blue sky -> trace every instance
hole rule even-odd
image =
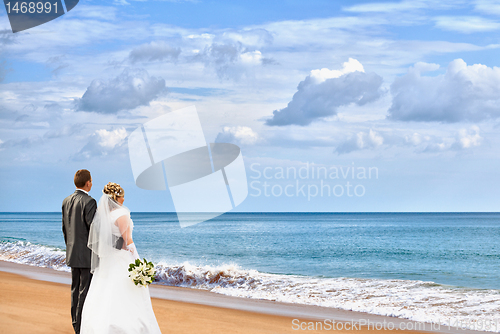
[[[248,175],[249,196],[235,211],[498,211],[500,88],[500,1],[485,0],[467,1],[145,1],[81,1],[70,13],[43,25],[13,35],[5,11],[0,12],[0,211],[60,211],[61,200],[73,190],[72,178],[77,169],[88,168],[95,182],[91,194],[97,199],[104,184],[111,180],[125,186],[127,205],[134,211],[174,211],[169,191],[146,191],[135,186],[127,149],[127,136],[142,123],[174,110],[196,105],[207,142],[230,142],[240,146]],[[338,172],[337,177],[282,177],[280,170],[298,171],[306,166]],[[377,176],[362,178],[357,173],[370,168],[378,170]],[[336,189],[338,193],[320,194],[321,187]],[[347,195],[357,186],[358,194]]]

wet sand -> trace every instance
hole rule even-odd
[[[419,328],[417,323],[404,320],[361,313],[317,307],[231,297],[194,289],[159,286],[151,286],[152,305],[162,333],[274,333],[352,333],[365,334],[369,332],[386,333],[402,332],[411,333],[437,332],[428,325],[419,331],[400,330],[378,329],[374,327],[359,326],[359,321],[369,321],[373,323],[393,322],[396,326],[404,322],[406,327],[412,322],[412,328]],[[73,333],[70,312],[70,273],[0,261],[0,333],[10,334],[21,333]],[[348,330],[328,329],[333,320],[343,323],[342,327],[356,325]],[[457,332],[444,327],[439,332]],[[312,330],[323,327],[323,330]],[[466,333],[473,331],[460,331]]]

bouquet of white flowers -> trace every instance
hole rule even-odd
[[[129,276],[136,285],[147,286],[153,282],[155,278],[155,271],[153,263],[147,261],[144,257],[143,261],[136,259],[135,262],[130,264],[128,270],[130,272]]]

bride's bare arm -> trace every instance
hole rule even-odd
[[[132,236],[132,232],[130,226],[130,222],[129,217],[125,215],[120,217],[116,220],[116,224],[119,228],[121,234],[124,241],[123,247],[124,249],[129,245],[133,243]]]
[[[125,215],[120,217],[116,220],[116,224],[119,228],[121,234],[124,241],[122,248],[132,253],[135,258],[139,260],[139,255],[136,248],[132,238],[132,234],[131,221],[129,215]]]

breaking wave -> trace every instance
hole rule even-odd
[[[215,266],[196,266],[189,263],[169,263],[161,260],[156,266],[157,276],[155,284],[202,289],[225,295],[282,302],[319,306],[356,311],[452,326],[457,323],[484,322],[494,322],[500,326],[500,290],[486,289],[476,289],[448,286],[426,281],[348,278],[344,277],[331,278],[263,273],[256,270],[249,270],[230,264]],[[13,242],[0,242],[0,260],[2,260],[65,271],[71,271],[65,264],[65,252],[57,248],[21,241]],[[500,332],[500,327],[495,326],[485,329],[494,332]]]

